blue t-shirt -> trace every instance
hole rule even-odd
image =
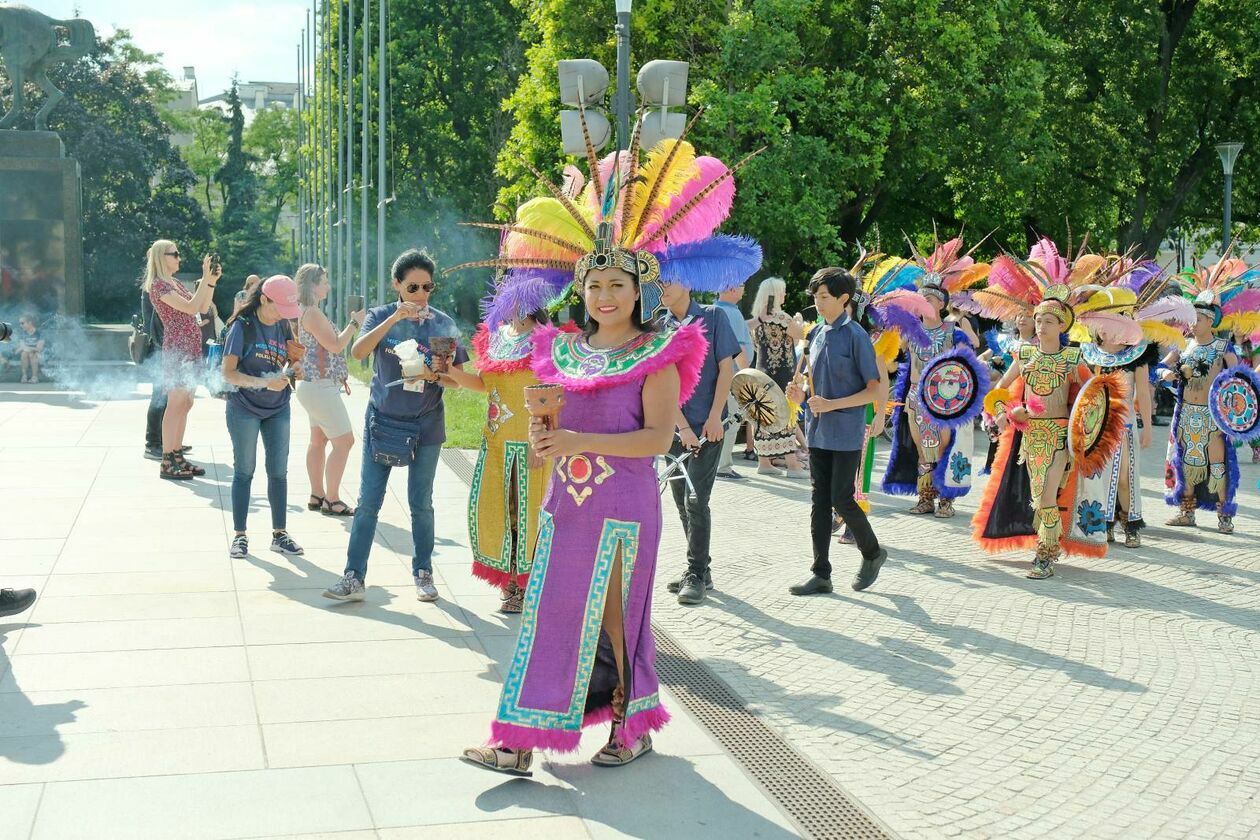
[[[753,345],[747,321],[737,305],[729,302],[719,300],[713,305],[726,315],[734,335],[745,355],[746,363],[751,365],[753,360]]]
[[[723,360],[737,356],[741,350],[726,317],[712,306],[703,306],[692,301],[685,318],[702,326],[709,345],[696,387],[688,401],[682,407],[682,412],[693,432],[699,437],[714,401],[718,367]],[[725,399],[722,403],[722,417],[726,416]]]
[[[255,318],[242,317],[235,320],[228,330],[223,351],[224,356],[238,356],[237,371],[250,376],[269,378],[282,370],[287,360],[286,342],[290,334],[289,329],[282,321],[268,325]],[[239,388],[228,392],[227,400],[260,419],[267,419],[277,414],[289,404],[292,388],[280,391],[252,388]]]
[[[455,322],[444,313],[430,307],[428,311],[432,316],[420,321],[403,320],[393,325],[385,337],[373,351],[373,375],[370,388],[370,404],[373,409],[391,418],[403,420],[416,420],[420,422],[419,445],[442,444],[445,440],[445,424],[443,400],[444,387],[430,381],[421,392],[406,391],[401,385],[385,386],[402,378],[401,363],[392,348],[412,338],[418,343],[421,352],[427,354],[429,339],[436,337],[460,337]],[[391,317],[398,307],[397,302],[370,309],[361,332],[366,334]],[[469,359],[466,349],[457,342],[453,364],[463,364]]]
[[[845,314],[837,322],[816,326],[810,331],[808,351],[814,393],[824,398],[833,399],[851,396],[864,390],[870,382],[879,382],[879,373],[872,343],[866,332]],[[845,452],[862,450],[865,438],[865,419],[866,405],[810,416],[807,426],[807,442],[809,447]]]

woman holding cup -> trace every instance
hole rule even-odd
[[[359,298],[359,308],[352,310],[348,324],[338,332],[321,308],[332,288],[325,268],[313,263],[301,266],[296,274],[301,312],[298,322],[298,338],[306,352],[300,366],[301,378],[296,389],[297,399],[307,413],[310,424],[310,438],[306,458],[311,493],[306,507],[333,516],[352,516],[355,511],[340,498],[340,484],[356,437],[342,395],[349,392],[348,373],[344,352],[367,317]]]

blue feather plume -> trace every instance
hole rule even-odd
[[[873,326],[882,331],[892,328],[898,330],[901,336],[913,346],[918,347],[925,347],[930,345],[931,341],[917,315],[894,305],[873,306],[868,309],[870,319]]]
[[[696,292],[720,292],[743,283],[761,268],[763,256],[761,246],[750,237],[719,234],[703,240],[669,246],[659,257],[663,283],[676,283]]]

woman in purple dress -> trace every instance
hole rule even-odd
[[[655,331],[643,320],[643,298],[660,300],[655,261],[642,252],[637,256],[606,241],[597,242],[597,253],[580,264],[576,276],[591,320],[583,334],[562,333],[554,326],[539,327],[534,333],[534,370],[542,384],[559,384],[565,389],[558,427],[553,431],[543,431],[540,420],[531,422],[531,443],[542,457],[554,459],[554,472],[540,518],[537,553],[526,593],[517,645],[492,730],[492,746],[465,750],[465,759],[494,770],[523,775],[528,773],[536,747],[565,753],[578,749],[582,726],[612,721],[612,731],[607,745],[591,760],[596,764],[622,766],[652,749],[650,734],[669,721],[659,700],[650,609],[662,518],[654,456],[665,453],[671,444],[679,398],[685,400],[695,385],[707,345],[702,333],[694,324],[673,331]],[[649,257],[651,277],[635,271]]]

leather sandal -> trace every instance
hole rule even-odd
[[[191,473],[191,475],[197,477],[203,476],[207,473],[205,469],[186,460],[182,452],[174,453],[174,457],[177,462]]]
[[[342,500],[330,501],[323,499],[321,506],[321,512],[325,515],[343,517],[353,516],[355,513],[355,509],[351,508]]]
[[[325,501],[324,497],[312,494],[309,497],[307,505],[308,510],[313,511],[320,511]]]
[[[192,479],[194,475],[186,462],[181,462],[174,453],[164,453],[159,474],[161,479],[183,481]]]
[[[610,740],[591,760],[592,765],[603,767],[622,767],[654,749],[650,735],[646,734],[638,739],[632,747],[625,747]]]
[[[509,750],[486,747],[473,747],[463,750],[462,760],[489,770],[520,777],[530,777],[533,750]]]

